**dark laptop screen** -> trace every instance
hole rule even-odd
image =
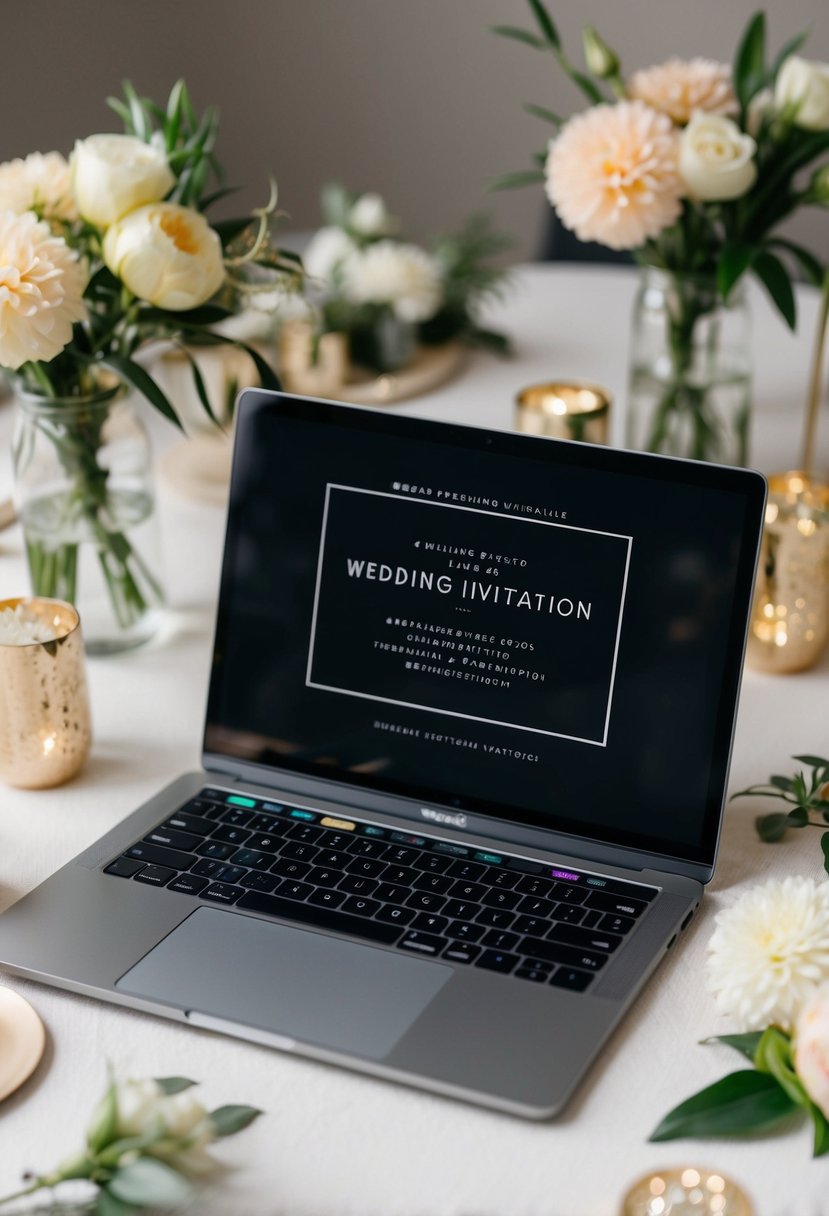
[[[490,432],[252,393],[241,404],[205,745],[206,751],[490,815],[693,860],[711,860],[721,804],[763,496],[763,480],[754,474]]]

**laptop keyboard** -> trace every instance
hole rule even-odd
[[[533,860],[301,808],[207,788],[103,868],[106,873],[197,898],[343,934],[417,954],[579,992],[587,990],[595,974],[602,969],[658,893],[658,888],[562,869]]]

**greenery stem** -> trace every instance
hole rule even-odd
[[[829,270],[824,275],[818,324],[810,379],[801,468],[807,475],[811,476],[814,462],[817,425],[821,392],[821,378],[829,326]]]

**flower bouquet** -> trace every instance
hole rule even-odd
[[[484,218],[474,216],[459,234],[440,238],[429,251],[399,238],[399,221],[390,215],[382,198],[374,193],[352,194],[338,185],[329,185],[322,193],[322,209],[326,224],[313,237],[305,256],[305,265],[312,287],[317,286],[318,332],[346,334],[351,362],[379,373],[399,369],[411,362],[417,347],[459,342],[483,346],[503,355],[509,349],[506,338],[480,325],[480,309],[503,285],[505,274],[490,261],[510,243],[490,230]]]
[[[201,374],[187,347],[194,345],[243,345],[265,386],[279,387],[271,366],[253,349],[215,332],[215,325],[233,313],[239,297],[277,283],[291,288],[302,281],[299,259],[270,246],[269,225],[277,199],[245,219],[210,222],[205,212],[228,191],[214,151],[219,119],[213,108],[198,117],[183,82],[177,82],[164,109],[125,86],[124,100],[110,100],[126,127],[124,134],[99,134],[77,142],[69,162],[56,152],[0,164],[0,364],[16,382],[20,407],[14,447],[18,503],[35,594],[80,602],[89,649],[117,649],[143,641],[153,629],[162,592],[146,545],[152,526],[153,503],[147,443],[124,398],[129,388],[176,424],[176,408],[136,356],[142,347],[161,338],[186,352],[199,401],[213,415]]]
[[[540,0],[529,0],[538,32],[498,26],[497,33],[552,54],[590,102],[591,107],[567,121],[541,105],[526,108],[557,129],[547,151],[537,154],[537,169],[507,176],[495,185],[505,187],[542,181],[560,222],[581,240],[629,252],[646,270],[634,320],[629,409],[629,443],[655,451],[742,463],[747,459],[750,361],[741,293],[743,277],[750,272],[759,279],[788,325],[795,328],[794,268],[816,283],[822,282],[826,266],[808,250],[779,233],[780,225],[801,207],[829,205],[829,65],[808,62],[795,54],[806,36],[791,38],[769,65],[766,58],[764,14],[753,16],[736,51],[733,67],[703,59],[673,59],[623,78],[618,56],[589,25],[582,32],[587,73],[576,68],[564,52],[554,22]]]

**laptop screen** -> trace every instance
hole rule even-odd
[[[498,818],[691,860],[712,861],[722,803],[764,494],[764,481],[752,473],[462,427],[259,392],[246,394],[240,405],[205,746],[206,752]]]

